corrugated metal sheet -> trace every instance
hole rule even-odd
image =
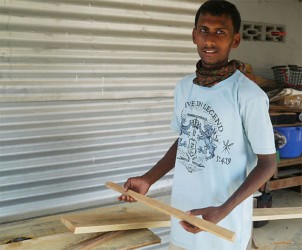
[[[176,138],[169,127],[173,103],[173,90],[177,79],[194,70],[197,55],[191,40],[191,31],[195,9],[201,4],[194,1],[138,0],[94,0],[36,1],[0,0],[0,161],[0,222],[16,220],[88,207],[104,205],[112,203],[117,194],[106,189],[104,183],[109,180],[123,183],[128,177],[141,174],[158,161]],[[153,190],[153,195],[159,195],[170,190],[171,174],[157,184]]]
[[[110,0],[88,1],[18,1],[1,0],[0,28],[1,32],[1,64],[0,73],[1,83],[0,93],[2,102],[19,101],[43,101],[66,100],[109,99],[144,97],[171,97],[176,79],[191,71],[195,62],[196,54],[190,39],[194,13],[195,4],[185,1]]]

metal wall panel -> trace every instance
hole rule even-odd
[[[157,162],[176,138],[169,126],[173,105],[173,90],[177,79],[194,70],[197,57],[191,38],[191,29],[193,25],[194,13],[200,2],[180,0],[94,0],[36,1],[0,0],[0,182],[0,222],[12,221],[66,211],[113,203],[117,195],[112,191],[106,189],[104,183],[109,180],[122,183],[130,176],[142,174]],[[151,194],[157,196],[169,191],[171,186],[171,173],[153,187]]]
[[[0,96],[2,102],[19,101],[48,101],[65,100],[112,99],[142,97],[172,97],[175,80],[192,70],[196,60],[196,54],[191,41],[191,28],[193,24],[194,8],[196,4],[185,1],[154,1],[142,0],[124,1],[120,0],[110,1],[101,0],[97,1],[35,1],[1,0],[0,26],[1,34],[1,41]]]

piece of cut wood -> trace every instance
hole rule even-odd
[[[294,165],[302,165],[302,155],[301,157],[289,159],[281,159],[280,162],[279,161],[277,165],[279,169],[281,167],[286,167]]]
[[[74,214],[66,215],[61,217],[61,221],[69,230],[75,234],[89,233],[96,232],[103,232],[134,229],[149,228],[170,227],[170,216],[151,208],[139,203],[127,203],[121,205],[99,208],[92,211],[85,212],[81,212]]]
[[[66,233],[56,234],[19,242],[12,243],[8,244],[0,245],[0,250],[42,250],[73,250],[80,246],[87,247],[87,246],[81,244],[92,243],[93,239],[102,238],[106,233],[79,234],[79,235],[72,234],[70,231]],[[123,234],[116,235],[111,239],[92,246],[90,244],[90,250],[118,249],[121,250],[127,250],[140,248],[146,246],[160,243],[161,239],[151,231],[147,229],[139,229],[137,230],[128,230],[122,233]]]
[[[302,182],[302,176],[297,176],[293,177],[285,178],[275,180],[271,180],[267,182],[267,191],[271,191],[280,189],[285,188],[287,188],[297,186],[301,186]]]
[[[88,240],[80,243],[71,247],[70,249],[66,249],[69,250],[89,250],[105,242],[106,242],[119,235],[121,235],[125,233],[125,231],[116,231],[114,232],[108,232],[103,234],[99,236]]]
[[[120,230],[124,230],[146,228],[151,228],[170,227],[170,216],[164,213],[137,202],[133,203],[129,203],[96,209],[63,216],[61,219],[65,226],[72,232],[76,234],[103,232]],[[302,207],[288,207],[284,208],[255,208],[253,214],[253,221],[273,220],[284,219],[290,219],[301,218],[302,211]]]
[[[106,185],[107,187],[116,191],[122,194],[128,195],[132,197],[138,201],[143,203],[146,205],[163,212],[168,215],[173,216],[181,220],[186,221],[191,224],[201,229],[220,237],[233,242],[235,241],[235,233],[231,231],[221,227],[215,224],[197,217],[189,215],[182,211],[172,207],[159,201],[138,193],[131,190],[126,191],[123,187],[111,182],[107,182]]]
[[[252,250],[254,248],[255,249],[259,249],[257,242],[255,239],[254,235],[252,235]]]
[[[286,219],[291,219],[302,218],[302,207],[285,207],[283,208],[255,208],[253,211],[253,221],[273,220]]]
[[[0,245],[4,245],[4,244],[13,240],[13,239],[22,237],[25,238],[30,238],[35,239],[56,234],[69,233],[68,229],[60,222],[60,215],[54,215],[38,218],[7,223],[1,224],[0,229]]]
[[[76,235],[70,232],[66,226],[61,223],[60,218],[62,217],[81,214],[94,214],[101,213],[105,209],[115,211],[127,211],[128,208],[122,208],[126,205],[132,211],[132,205],[137,206],[136,211],[140,211],[144,213],[145,209],[154,210],[138,203],[134,203],[130,204],[120,204],[115,206],[105,208],[105,207],[82,210],[80,211],[48,216],[26,220],[4,223],[0,227],[0,250],[29,250],[67,250],[68,248],[73,249],[74,246],[82,242],[86,242],[96,238],[104,234],[103,232]],[[122,250],[135,249],[149,245],[160,243],[160,238],[149,230],[144,228],[145,229],[131,230],[127,230],[124,234],[116,236],[112,239],[101,244],[101,246],[93,247],[92,250],[101,249],[117,249]],[[17,238],[32,238],[27,240],[23,241],[6,244]],[[160,198],[169,201],[169,196],[165,196]],[[169,216],[163,215],[169,218]],[[141,208],[138,207],[139,204]]]

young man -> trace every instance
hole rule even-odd
[[[276,161],[273,131],[268,112],[268,99],[265,93],[242,73],[244,65],[238,61],[228,61],[229,54],[232,48],[237,48],[240,42],[239,30],[241,21],[239,12],[235,6],[227,1],[217,0],[211,0],[204,3],[197,12],[192,36],[200,57],[195,74],[187,76],[180,81],[176,87],[174,112],[171,124],[172,128],[179,132],[179,137],[165,155],[152,169],[142,176],[128,179],[124,186],[126,190],[130,189],[146,195],[151,185],[175,167],[171,201],[172,206],[196,216],[201,216],[205,219],[236,232],[236,242],[232,243],[197,228],[183,221],[172,218],[171,231],[171,242],[182,249],[197,250],[245,250],[250,239],[252,222],[252,194],[272,176],[276,168]],[[122,195],[119,200],[134,201],[132,197]]]

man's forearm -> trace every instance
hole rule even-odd
[[[167,173],[174,168],[175,164],[176,156],[177,151],[178,139],[177,139],[164,156],[160,161],[158,161],[156,165],[150,170],[145,174],[142,176],[147,179],[150,184],[151,185],[161,178],[162,177]]]
[[[229,213],[234,209],[234,208],[251,195],[255,192],[273,175],[276,170],[276,157],[274,153],[270,155],[258,155],[258,164],[254,169],[249,175],[243,183],[227,201],[223,205]]]

